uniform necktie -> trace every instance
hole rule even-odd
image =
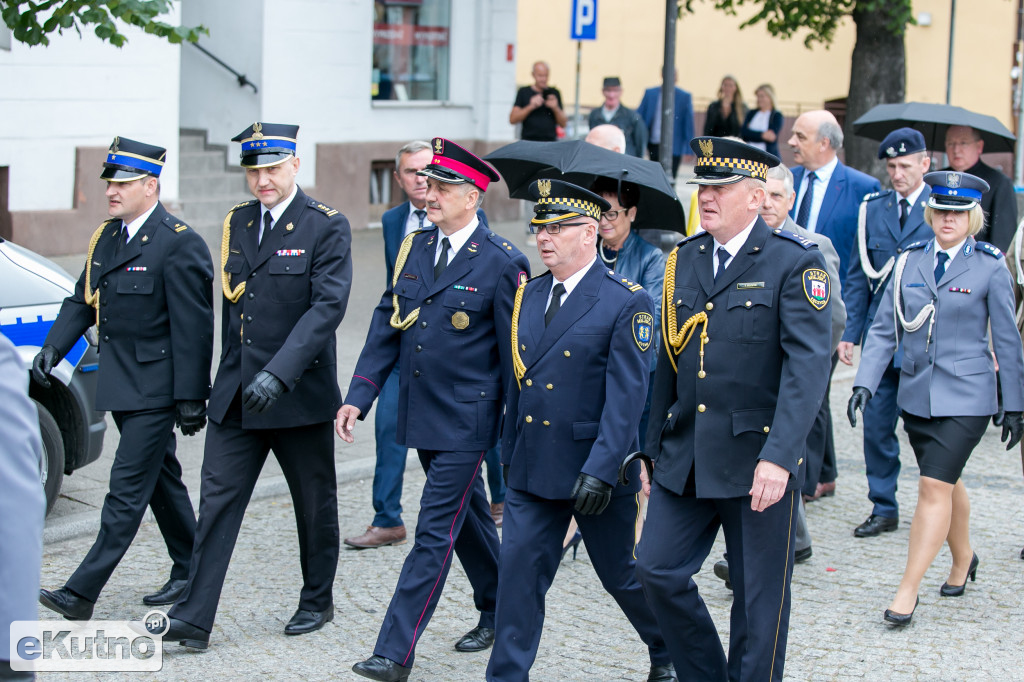
[[[910,210],[910,206],[909,202],[906,198],[902,198],[900,202],[900,215],[899,220],[901,229],[905,226]]]
[[[803,199],[800,204],[796,218],[796,223],[800,226],[806,229],[814,231],[808,223],[813,201],[814,187],[814,183],[817,178],[815,172],[810,172],[807,177],[807,187]]]
[[[271,227],[273,218],[269,211],[265,211],[263,215],[263,221],[262,226],[259,233],[258,244],[261,244],[263,238],[265,234],[271,231],[272,227]]]
[[[937,262],[935,268],[934,274],[936,285],[942,277],[945,271],[947,262],[949,258],[948,254],[941,250],[937,255]]]
[[[129,240],[129,235],[127,225],[123,223],[122,227],[117,240],[115,244],[115,253],[119,252],[121,248],[125,246]]]
[[[719,276],[723,273],[731,256],[727,249],[723,246],[718,248],[717,252],[718,258],[718,266],[715,275],[715,279],[717,280]]]
[[[566,292],[564,285],[561,283],[556,283],[552,290],[551,300],[545,314],[545,326],[548,326],[559,310],[561,305],[561,296]]]
[[[418,209],[413,212],[418,217],[418,229],[421,230],[424,228],[424,224],[426,215],[426,211],[422,209]]]
[[[448,261],[448,251],[450,247],[449,239],[446,237],[442,239],[441,246],[441,252],[434,269],[434,278],[436,282],[447,267]]]

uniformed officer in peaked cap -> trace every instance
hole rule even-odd
[[[830,283],[821,254],[813,243],[781,229],[771,230],[759,216],[767,170],[780,162],[776,157],[746,144],[713,137],[692,139],[702,227],[707,231],[683,240],[668,257],[662,308],[662,346],[655,377],[647,445],[655,466],[646,524],[637,555],[637,574],[664,636],[680,680],[782,679],[787,639],[796,498],[801,483],[805,442],[825,392],[830,368]],[[734,596],[728,660],[708,611],[693,580],[707,556],[720,526],[724,531]]]
[[[513,380],[509,339],[513,302],[517,286],[528,277],[528,260],[512,244],[480,224],[476,212],[486,188],[501,177],[485,162],[448,139],[432,139],[433,160],[419,173],[427,177],[427,217],[434,227],[407,235],[396,258],[393,277],[376,309],[343,406],[337,414],[337,433],[350,443],[355,422],[366,415],[396,363],[400,371],[397,443],[416,449],[427,477],[420,505],[414,545],[408,555],[383,622],[372,657],[353,666],[356,673],[375,680],[406,680],[413,664],[415,646],[436,607],[455,549],[473,589],[475,606],[480,613],[478,624],[454,645],[457,651],[480,651],[493,642],[497,583],[498,537],[490,515],[480,472],[485,453],[497,440],[505,387]]]
[[[233,139],[241,142],[241,160],[250,192],[257,198],[232,207],[225,220],[220,261],[220,289],[223,293],[222,356],[212,390],[195,549],[187,589],[170,612],[170,628],[163,638],[195,648],[207,648],[225,575],[247,502],[269,452],[273,451],[286,477],[295,507],[303,583],[296,610],[283,630],[286,635],[298,635],[322,628],[334,615],[332,592],[339,551],[335,463],[331,421],[342,400],[337,382],[335,332],[346,310],[352,275],[349,222],[341,213],[306,195],[295,182],[300,163],[296,155],[297,126],[256,122]]]
[[[869,194],[860,206],[857,234],[843,295],[848,308],[847,326],[838,349],[839,360],[848,365],[853,363],[853,346],[861,344],[874,318],[896,259],[911,243],[932,238],[932,230],[924,219],[924,208],[932,189],[923,180],[931,164],[923,135],[913,128],[900,128],[888,134],[878,147],[878,158],[885,160],[893,189]],[[903,352],[899,349],[881,378],[875,396],[864,411],[864,456],[869,498],[873,504],[870,516],[853,531],[856,537],[869,537],[896,530],[899,522],[896,494],[900,465],[900,448],[896,431],[900,411],[896,403]]]
[[[636,580],[633,551],[639,477],[635,475],[631,486],[616,485],[618,468],[624,457],[638,448],[637,430],[646,400],[655,323],[653,302],[643,287],[608,269],[597,257],[597,229],[601,215],[611,205],[599,195],[561,180],[538,180],[529,188],[536,205],[530,228],[537,236],[537,247],[548,272],[518,287],[510,339],[505,340],[514,358],[515,378],[507,395],[501,449],[508,482],[499,575],[496,640],[487,671],[488,681],[527,681],[543,629],[545,595],[559,565],[565,528],[575,516],[602,586],[613,596],[650,651],[650,680],[676,680],[664,638]],[[578,608],[597,614],[595,603],[584,601]]]
[[[182,592],[187,577],[195,530],[195,517],[176,457],[175,424],[185,436],[197,434],[206,423],[206,400],[209,396],[213,330],[211,257],[203,238],[165,210],[159,199],[159,177],[166,158],[166,149],[121,137],[112,141],[100,177],[106,181],[109,219],[96,230],[90,241],[85,267],[73,294],[66,299],[32,366],[36,382],[49,389],[51,372],[91,326],[98,325],[100,356],[96,409],[110,411],[120,434],[101,515],[101,528],[92,548],[62,589],[40,591],[40,602],[71,620],[90,619],[95,601],[134,538],[148,505],[153,511],[173,562],[170,578],[159,591],[142,598],[147,605],[170,605]]]

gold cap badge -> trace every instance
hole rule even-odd
[[[701,151],[705,157],[711,157],[713,154],[713,144],[712,140],[708,139],[699,139],[699,144]]]
[[[545,180],[541,179],[543,180],[538,180],[538,191],[541,197],[546,197],[550,196],[551,188],[551,184],[550,180]]]
[[[253,130],[252,139],[260,139],[264,136],[261,131],[262,127],[261,123],[255,122],[253,125]]]

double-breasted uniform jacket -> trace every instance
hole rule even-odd
[[[649,354],[655,352],[653,301],[643,287],[612,271],[597,261],[591,266],[546,328],[544,318],[553,279],[549,272],[525,283],[513,339],[524,373],[518,382],[513,382],[507,395],[502,440],[502,464],[509,467],[508,486],[548,499],[570,499],[574,483],[581,471],[614,486],[619,465],[626,455],[638,448],[636,434],[646,399],[649,376]],[[628,491],[620,486],[616,492],[635,492],[638,476]]]
[[[806,439],[825,393],[831,363],[829,283],[822,255],[814,244],[789,232],[771,229],[758,217],[743,247],[716,281],[712,268],[713,236],[702,233],[681,241],[667,267],[662,317],[667,324],[656,374],[647,446],[655,464],[655,480],[673,493],[682,494],[692,467],[698,498],[737,498],[749,494],[757,462],[763,459],[787,469],[791,476],[786,490],[797,489]],[[690,317],[707,315],[706,329],[699,321],[693,335],[677,357],[670,340]],[[674,330],[669,305],[676,318]],[[702,345],[702,328],[708,337]]]
[[[1024,356],[1016,324],[1012,284],[1000,251],[991,245],[968,237],[937,283],[934,276],[935,239],[909,246],[897,293],[895,275],[886,288],[878,313],[867,335],[854,385],[865,387],[873,393],[900,340],[904,350],[898,394],[899,408],[918,417],[993,415],[997,410],[996,378],[988,335],[999,365],[1004,410],[1024,411]],[[906,331],[896,318],[893,299],[899,293],[904,320],[913,321],[929,303],[934,306],[934,324],[928,319],[915,331]]]
[[[98,322],[100,360],[96,404],[98,410],[131,411],[169,407],[182,400],[205,400],[210,394],[210,370],[213,336],[212,288],[213,269],[210,253],[203,239],[193,230],[166,211],[160,202],[129,243],[124,244],[121,219],[108,220],[96,231],[85,269],[77,282],[74,294],[66,298],[45,342],[56,347],[63,357],[88,328]],[[98,310],[86,301],[98,293]]]
[[[924,221],[924,207],[931,193],[930,187],[925,185],[902,228],[899,223],[899,207],[900,195],[892,189],[868,195],[863,201],[859,220],[864,220],[865,240],[864,245],[868,258],[868,267],[880,275],[889,260],[895,261],[910,244],[933,238],[932,228]],[[843,340],[857,345],[861,344],[874,318],[890,275],[876,279],[869,278],[865,271],[858,236],[854,242],[842,298],[847,306],[847,324]]]
[[[512,309],[517,285],[528,277],[529,265],[525,256],[504,239],[479,224],[436,282],[433,274],[438,228],[409,234],[401,250],[409,249],[403,262],[401,251],[396,264],[397,283],[390,283],[374,312],[345,402],[359,408],[363,419],[396,363],[400,366],[397,442],[411,448],[445,451],[486,451],[496,443],[505,388],[512,375],[509,339]],[[393,316],[408,324],[404,330],[391,326]]]
[[[352,277],[350,224],[345,216],[309,197],[300,189],[261,244],[257,243],[262,208],[256,199],[234,206],[225,220],[225,237],[221,260],[226,295],[223,303],[222,354],[209,405],[209,416],[214,422],[222,422],[235,395],[250,383],[258,371],[266,370],[282,381],[287,388],[272,408],[260,414],[242,410],[242,428],[287,428],[332,421],[342,402],[336,374],[336,331],[346,311]]]

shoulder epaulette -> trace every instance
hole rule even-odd
[[[257,200],[253,199],[235,205],[230,211],[235,211],[241,208],[253,205],[257,203]]]
[[[991,256],[997,258],[1003,258],[1004,256],[1002,251],[988,242],[979,241],[975,243],[978,251],[986,253]]]
[[[519,252],[515,246],[499,235],[493,232],[488,232],[488,240],[496,247],[507,255],[510,259]]]
[[[932,241],[931,239],[927,239],[914,242],[902,248],[904,251],[908,251],[924,247]]]
[[[773,234],[797,243],[805,249],[809,249],[817,246],[813,241],[807,238],[790,231],[777,228],[772,230]]]
[[[189,229],[189,226],[185,223],[181,222],[172,216],[169,215],[164,217],[164,218],[161,222],[170,229],[177,233],[183,232]]]
[[[339,213],[336,209],[331,208],[311,198],[308,203],[309,206],[323,213],[329,217],[333,217]]]
[[[894,190],[884,190],[882,191],[870,193],[864,196],[863,201],[871,201],[883,197],[890,195]]]
[[[643,286],[630,280],[611,270],[607,270],[607,274],[609,278],[625,287],[630,291],[634,293],[643,289]]]
[[[679,241],[676,246],[679,247],[702,236],[706,236],[709,234],[707,232],[702,230]]]

